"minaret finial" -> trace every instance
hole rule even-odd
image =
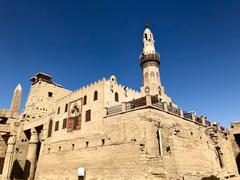
[[[145,27],[148,28],[149,26],[149,19],[147,18],[145,22]]]

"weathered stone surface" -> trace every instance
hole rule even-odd
[[[186,112],[178,108],[166,94],[160,82],[159,67],[160,56],[155,51],[153,36],[148,27],[144,32],[143,41],[144,47],[141,59],[141,65],[143,72],[143,85],[141,89],[141,93],[121,85],[117,81],[116,77],[112,76],[108,79],[103,79],[74,91],[70,91],[53,82],[51,76],[40,72],[31,78],[32,84],[24,110],[21,114],[8,110],[0,110],[1,123],[0,128],[1,137],[0,142],[1,167],[5,158],[4,166],[3,179],[69,180],[79,179],[77,172],[80,167],[84,168],[85,172],[84,178],[88,180],[152,180],[156,179],[169,180],[188,180],[239,179],[238,175],[240,170],[240,122],[232,123],[233,128],[229,131],[219,126],[219,124],[209,122],[204,116],[199,117],[193,112]],[[10,136],[9,142],[7,147],[7,140]]]

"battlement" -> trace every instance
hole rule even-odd
[[[110,78],[106,81],[112,83],[114,82],[114,86],[124,89],[126,91],[134,93],[139,95],[140,97],[140,92],[137,91],[124,85],[118,83],[116,78],[113,74],[111,77],[110,75]]]
[[[106,79],[104,76],[103,78],[96,81],[92,83],[88,84],[85,86],[81,87],[78,89],[74,90],[65,96],[64,96],[56,101],[58,101],[58,102],[63,100],[73,95],[74,94],[75,94],[81,91],[88,90],[88,89],[98,85],[101,83],[106,81]]]
[[[115,76],[111,76],[110,78],[106,79],[104,76],[103,78],[93,82],[93,83],[88,84],[85,86],[83,86],[78,89],[74,90],[65,96],[64,96],[56,101],[58,101],[58,102],[63,100],[81,91],[85,91],[93,87],[95,87],[102,83],[103,82],[107,82],[111,83],[112,81],[111,77],[116,77]],[[136,95],[140,96],[140,92],[137,91],[131,88],[125,86],[121,84],[118,84],[117,81],[114,84],[114,86],[119,88],[123,89],[128,92],[131,93],[138,94]]]

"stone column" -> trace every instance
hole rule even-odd
[[[124,102],[122,102],[121,109],[122,107],[122,112],[125,112],[126,110],[126,103]]]
[[[181,118],[184,118],[184,113],[182,109],[179,109],[179,113]]]
[[[148,106],[152,105],[151,98],[151,96],[150,95],[146,95],[146,105]]]
[[[14,148],[16,141],[16,140],[15,136],[10,136],[8,140],[8,145],[6,154],[5,158],[4,165],[2,173],[2,180],[10,180],[11,170],[12,172],[13,160]]]
[[[206,125],[206,116],[201,116],[200,118],[202,122],[203,125]]]
[[[31,138],[30,138],[28,150],[26,164],[25,163],[25,168],[29,169],[27,170],[28,174],[25,174],[26,178],[29,180],[33,180],[34,178],[36,165],[37,153],[37,148],[39,140],[38,135],[38,134],[35,128],[34,128],[32,129],[31,130]]]
[[[164,111],[168,111],[168,104],[165,102],[163,102],[163,107]]]
[[[191,117],[192,121],[196,122],[196,113],[194,112],[189,112],[191,113]]]

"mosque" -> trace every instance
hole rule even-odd
[[[161,81],[159,68],[161,60],[160,55],[155,49],[155,43],[153,34],[147,25],[142,36],[143,48],[139,61],[142,72],[142,87],[137,91],[120,84],[114,75],[108,78],[103,78],[93,83],[74,91],[69,90],[54,82],[50,75],[40,72],[35,75],[30,79],[31,85],[23,112],[19,112],[22,90],[20,84],[15,89],[10,109],[0,109],[0,172],[2,180],[18,179],[35,180],[135,180],[209,180],[226,179],[235,180],[240,179],[240,121],[232,122],[232,129],[227,129],[214,122],[209,121],[204,115],[199,116],[194,112],[187,112],[180,108],[166,93]]]

